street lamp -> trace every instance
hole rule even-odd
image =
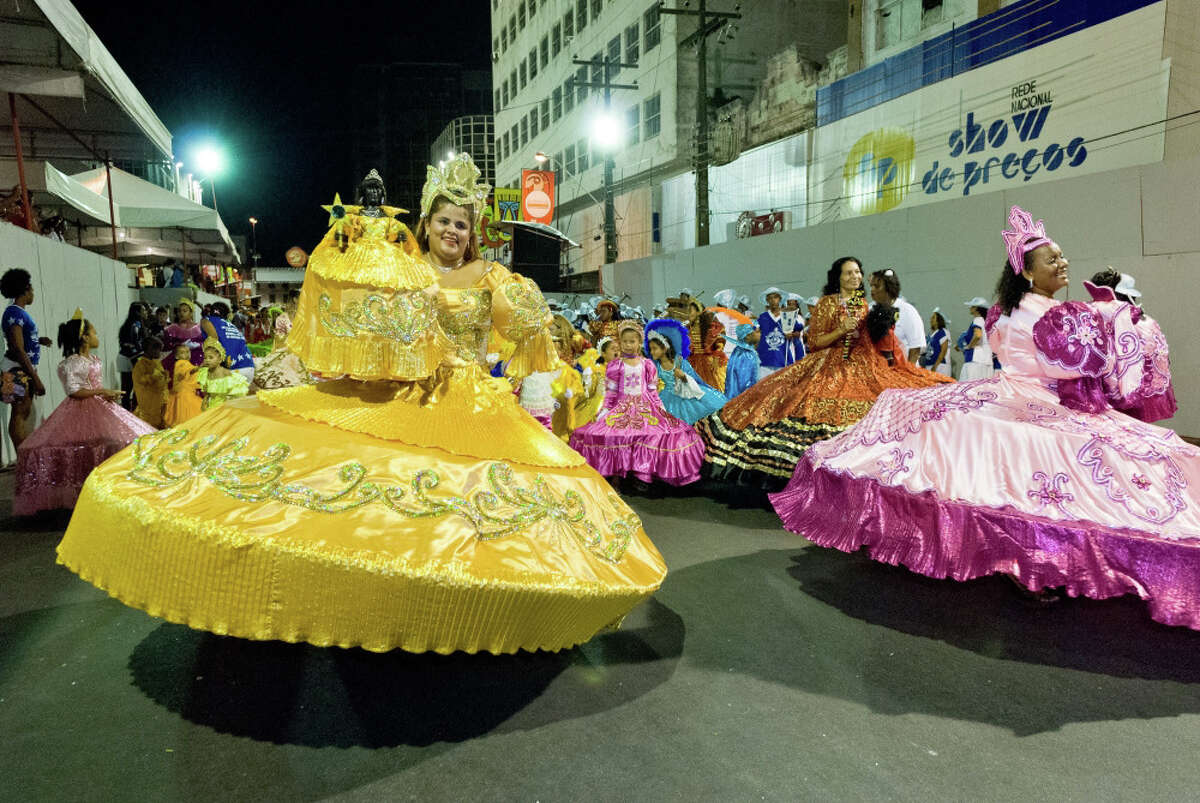
[[[256,226],[258,222],[257,218],[250,216],[249,221],[252,227],[251,240],[251,255],[255,268],[257,268],[258,264],[259,255],[257,251],[256,238]]]
[[[605,261],[608,265],[617,262],[618,252],[615,225],[615,214],[613,192],[614,153],[623,138],[620,120],[611,112],[609,95],[606,89],[605,104],[603,110],[594,117],[592,123],[592,140],[604,154],[604,172],[603,177]]]
[[[224,169],[224,158],[221,152],[212,146],[205,146],[196,151],[194,159],[199,173],[210,180],[213,196],[213,210],[219,213],[215,183],[215,175]]]

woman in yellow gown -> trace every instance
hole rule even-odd
[[[508,380],[491,378],[483,365],[492,327],[517,345],[507,371],[516,377],[557,367],[546,305],[535,283],[478,258],[475,224],[488,190],[465,154],[428,174],[417,237],[429,253],[422,256],[409,236],[369,241],[378,261],[353,253],[366,235],[336,217],[324,242],[339,255],[322,267],[315,249],[289,345],[313,369],[342,379],[268,391],[228,402],[178,428],[148,436],[103,464],[90,475],[58,552],[59,562],[127,604],[193,627],[241,637],[415,652],[556,650],[584,642],[655,592],[666,567],[635,515],[579,456],[517,406]],[[433,300],[435,315],[426,319],[416,293]],[[363,272],[341,271],[338,261],[355,262]],[[413,280],[425,273],[431,278],[423,287]]]

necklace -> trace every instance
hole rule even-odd
[[[464,259],[460,257],[454,265],[446,266],[440,264],[431,257],[433,256],[427,256],[427,261],[435,268],[443,274],[447,274],[461,267],[464,263]]]

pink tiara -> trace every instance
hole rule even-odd
[[[1009,212],[1008,223],[1014,230],[1003,230],[1002,234],[1006,247],[1010,264],[1015,273],[1023,272],[1025,254],[1039,246],[1049,244],[1050,240],[1046,235],[1043,220],[1038,220],[1035,224],[1029,213],[1014,205]]]

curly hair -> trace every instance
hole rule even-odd
[[[0,292],[6,299],[16,299],[25,293],[32,285],[32,278],[29,272],[20,268],[14,268],[6,271],[0,278]]]
[[[1031,290],[1032,284],[1022,273],[1014,270],[1010,260],[1006,260],[995,289],[996,300],[1005,315],[1009,314],[1018,307],[1024,295]],[[1028,268],[1032,251],[1024,254],[1024,268]]]
[[[84,336],[92,327],[91,322],[86,319],[72,319],[60,324],[58,328],[57,343],[64,356],[79,354],[82,350],[84,343]]]
[[[936,311],[932,313],[932,321],[934,325],[934,329],[943,329],[947,326],[944,316],[939,312]]]
[[[1109,266],[1103,270],[1098,272],[1091,277],[1090,281],[1093,285],[1112,288],[1114,289],[1114,294],[1117,299],[1129,303],[1134,303],[1132,298],[1124,294],[1115,292],[1115,289],[1121,280],[1122,274],[1113,267]]]
[[[900,297],[901,286],[898,277],[893,269],[889,269],[876,271],[870,274],[870,279],[878,282],[883,285],[884,289],[892,299],[896,299]]]
[[[865,326],[868,334],[874,343],[878,343],[885,338],[896,322],[899,312],[894,306],[876,303],[867,314]]]
[[[840,292],[840,280],[842,268],[845,263],[849,261],[854,261],[862,270],[862,262],[858,258],[851,256],[845,256],[839,258],[833,262],[831,267],[827,273],[827,279],[824,287],[822,291],[822,295],[832,295]]]

